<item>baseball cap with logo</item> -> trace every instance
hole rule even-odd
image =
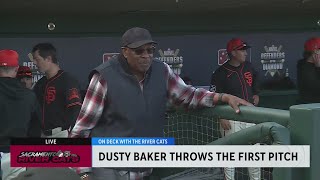
[[[305,42],[304,46],[304,50],[307,51],[311,51],[309,52],[320,49],[320,38],[315,37],[310,39],[309,39]]]
[[[17,52],[13,50],[6,49],[4,50],[0,50],[0,66],[2,66],[15,67],[19,65],[18,61],[19,57],[18,53]]]
[[[17,78],[30,77],[32,77],[32,73],[30,68],[26,66],[19,66],[19,68],[17,74]]]
[[[152,43],[156,44],[156,42],[152,40],[152,38],[150,32],[146,29],[138,27],[135,27],[128,30],[123,34],[122,38],[122,42],[121,46],[124,47],[128,47],[134,49],[146,44]]]
[[[227,52],[229,53],[233,51],[234,50],[245,50],[251,48],[251,46],[250,46],[242,40],[238,38],[234,38],[230,40],[227,45]]]

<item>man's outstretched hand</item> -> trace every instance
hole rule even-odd
[[[243,99],[237,97],[229,94],[223,94],[221,101],[228,104],[234,109],[236,113],[240,113],[240,111],[239,106],[242,105],[248,106],[252,106],[254,105],[248,102]]]

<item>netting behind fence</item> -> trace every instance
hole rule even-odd
[[[204,117],[199,117],[191,115],[179,113],[169,113],[167,123],[164,133],[166,137],[175,137],[175,143],[181,145],[202,145],[207,144],[219,138],[219,131],[217,122],[214,118]]]
[[[175,144],[180,145],[204,145],[209,143],[221,137],[220,132],[220,126],[217,117],[209,117],[192,115],[191,113],[172,112],[167,115],[167,123],[164,132],[165,137],[175,137]],[[162,175],[162,179],[167,180],[191,179],[212,180],[223,180],[224,178],[223,168],[172,168],[170,169],[162,169],[162,172],[167,171],[163,177]],[[248,173],[247,168],[236,168],[235,177],[236,180],[250,180]],[[272,180],[272,174],[270,169],[261,169],[261,180]]]

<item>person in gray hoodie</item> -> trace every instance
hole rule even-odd
[[[35,94],[31,90],[24,87],[20,81],[16,77],[17,72],[19,67],[18,60],[19,56],[17,52],[13,50],[0,50],[0,103],[1,115],[0,138],[0,151],[2,155],[1,162],[2,180],[9,180],[17,176],[21,172],[25,170],[25,168],[10,168],[10,138],[15,137],[19,138],[28,137],[40,137],[41,133],[40,126],[40,117],[39,119],[40,112],[38,103]]]

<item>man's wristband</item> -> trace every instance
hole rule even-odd
[[[223,103],[222,98],[224,94],[225,93],[219,93],[218,102],[219,103]]]

